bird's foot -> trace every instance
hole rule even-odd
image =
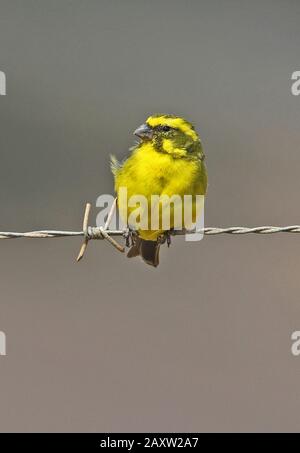
[[[131,247],[135,244],[136,240],[137,234],[134,230],[130,229],[130,227],[127,227],[124,233],[125,243],[126,247]]]
[[[171,243],[171,237],[173,233],[174,230],[170,230],[163,233],[158,239],[161,244],[164,244],[166,242],[168,247],[170,247]]]
[[[171,237],[172,231],[168,231],[164,234],[166,235],[166,240],[168,248],[170,247],[171,243]]]

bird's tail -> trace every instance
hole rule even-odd
[[[157,267],[159,263],[159,257],[160,243],[157,241],[151,241],[142,239],[137,237],[134,244],[128,252],[127,257],[130,258],[135,257],[140,255],[144,262],[155,267]]]

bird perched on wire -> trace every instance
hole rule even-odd
[[[207,175],[204,160],[205,156],[202,147],[200,139],[193,125],[181,117],[165,114],[156,114],[149,117],[145,122],[133,132],[140,140],[131,150],[130,156],[120,164],[114,156],[111,157],[111,168],[115,178],[115,188],[117,195],[119,212],[122,218],[128,219],[128,213],[132,213],[133,207],[128,201],[132,196],[143,195],[150,204],[144,212],[147,217],[147,227],[139,227],[133,237],[133,243],[127,255],[128,257],[141,256],[146,263],[156,267],[159,263],[159,251],[161,243],[169,236],[160,223],[155,229],[151,228],[151,196],[155,195],[180,196],[190,195],[194,197],[198,195],[205,195],[207,187]],[[171,209],[170,230],[177,227],[174,217],[174,213]],[[121,188],[126,188],[128,197],[124,200],[120,195]],[[194,223],[196,214],[195,201],[193,197],[192,206]],[[136,229],[134,224],[131,228]],[[140,215],[144,215],[141,210]]]

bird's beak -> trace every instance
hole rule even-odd
[[[134,131],[134,135],[142,139],[146,139],[151,140],[153,137],[153,129],[145,123],[146,124],[143,124]]]

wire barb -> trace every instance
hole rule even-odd
[[[120,252],[122,253],[125,251],[125,247],[121,245],[116,241],[110,237],[109,233],[107,230],[109,226],[116,207],[116,203],[117,199],[115,198],[104,227],[100,227],[96,228],[90,227],[88,225],[89,216],[91,208],[91,204],[89,203],[86,204],[83,222],[83,230],[84,240],[83,242],[77,258],[78,263],[83,257],[88,245],[89,239],[105,239]]]
[[[83,223],[83,228],[84,240],[83,242],[77,258],[77,262],[78,262],[82,259],[87,248],[89,239],[88,234],[88,224],[89,216],[91,208],[91,204],[89,203],[87,203],[85,209]]]

